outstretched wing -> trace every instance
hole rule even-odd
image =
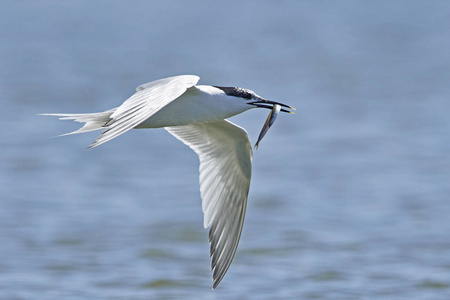
[[[204,215],[204,228],[210,227],[209,236],[211,261],[211,268],[213,272],[213,290],[219,284],[232,262],[241,234],[244,218],[251,177],[251,166],[252,152],[250,143],[246,130],[226,120],[216,122],[195,124],[183,126],[165,127],[167,131],[194,150],[198,154],[200,161],[200,189],[202,200],[202,208]]]
[[[158,80],[144,84],[136,88],[136,93],[126,100],[110,117],[111,119],[106,123],[105,128],[101,134],[88,148],[89,149],[104,143],[118,136],[135,127],[150,117],[171,102],[183,94],[189,88],[197,84],[199,77],[194,75],[181,75]]]

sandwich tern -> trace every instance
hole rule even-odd
[[[62,120],[73,120],[84,124],[80,129],[62,135],[69,135],[103,129],[101,133],[87,149],[96,147],[134,128],[163,128],[198,154],[200,162],[200,189],[205,228],[209,228],[209,236],[211,263],[213,274],[213,290],[217,287],[228,269],[236,251],[242,230],[250,183],[251,173],[252,150],[247,133],[244,129],[225,119],[253,108],[272,109],[255,144],[256,149],[280,111],[293,114],[294,108],[284,104],[264,99],[252,91],[244,88],[197,85],[200,77],[193,75],[181,75],[154,81],[138,86],[135,93],[120,106],[103,112],[80,114],[44,114],[58,117]]]

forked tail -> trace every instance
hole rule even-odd
[[[110,120],[110,117],[114,112],[117,108],[112,109],[107,111],[95,113],[75,114],[60,114],[56,113],[52,114],[40,114],[42,115],[53,116],[57,116],[61,120],[73,120],[77,122],[85,123],[81,128],[75,131],[60,135],[61,136],[82,133],[102,129],[104,128],[106,123]]]

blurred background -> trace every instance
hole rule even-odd
[[[1,105],[0,190],[0,299],[55,299],[450,299],[450,116],[450,2],[444,1],[79,1],[2,1],[0,2],[0,101]],[[163,130],[134,130],[94,150],[84,151],[99,132],[55,139],[49,138],[78,128],[78,124],[41,116],[37,113],[79,113],[103,111],[121,104],[142,83],[179,74],[199,74],[201,84],[248,87],[264,97],[297,107],[296,115],[282,114],[255,152],[252,182],[244,230],[234,262],[218,289],[212,292],[207,231],[203,227],[198,181],[198,158],[191,150]],[[253,144],[268,114],[267,110],[252,110],[231,120],[247,129]]]

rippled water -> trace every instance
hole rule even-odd
[[[225,3],[166,1],[4,1],[0,10],[0,98],[2,104],[0,166],[0,299],[175,299],[450,299],[450,117],[450,38],[450,6],[447,2],[291,1],[233,1]],[[203,84],[241,86],[255,90],[259,95],[297,107],[297,115],[281,115],[255,153],[253,175],[245,225],[236,257],[219,288],[211,292],[207,231],[203,229],[198,184],[198,162],[195,154],[163,130],[134,130],[98,148],[84,151],[97,133],[54,139],[48,138],[75,129],[77,125],[35,115],[44,112],[88,112],[106,110],[123,102],[140,83],[176,74],[198,74]],[[246,128],[254,144],[268,112],[250,111],[232,120]]]

